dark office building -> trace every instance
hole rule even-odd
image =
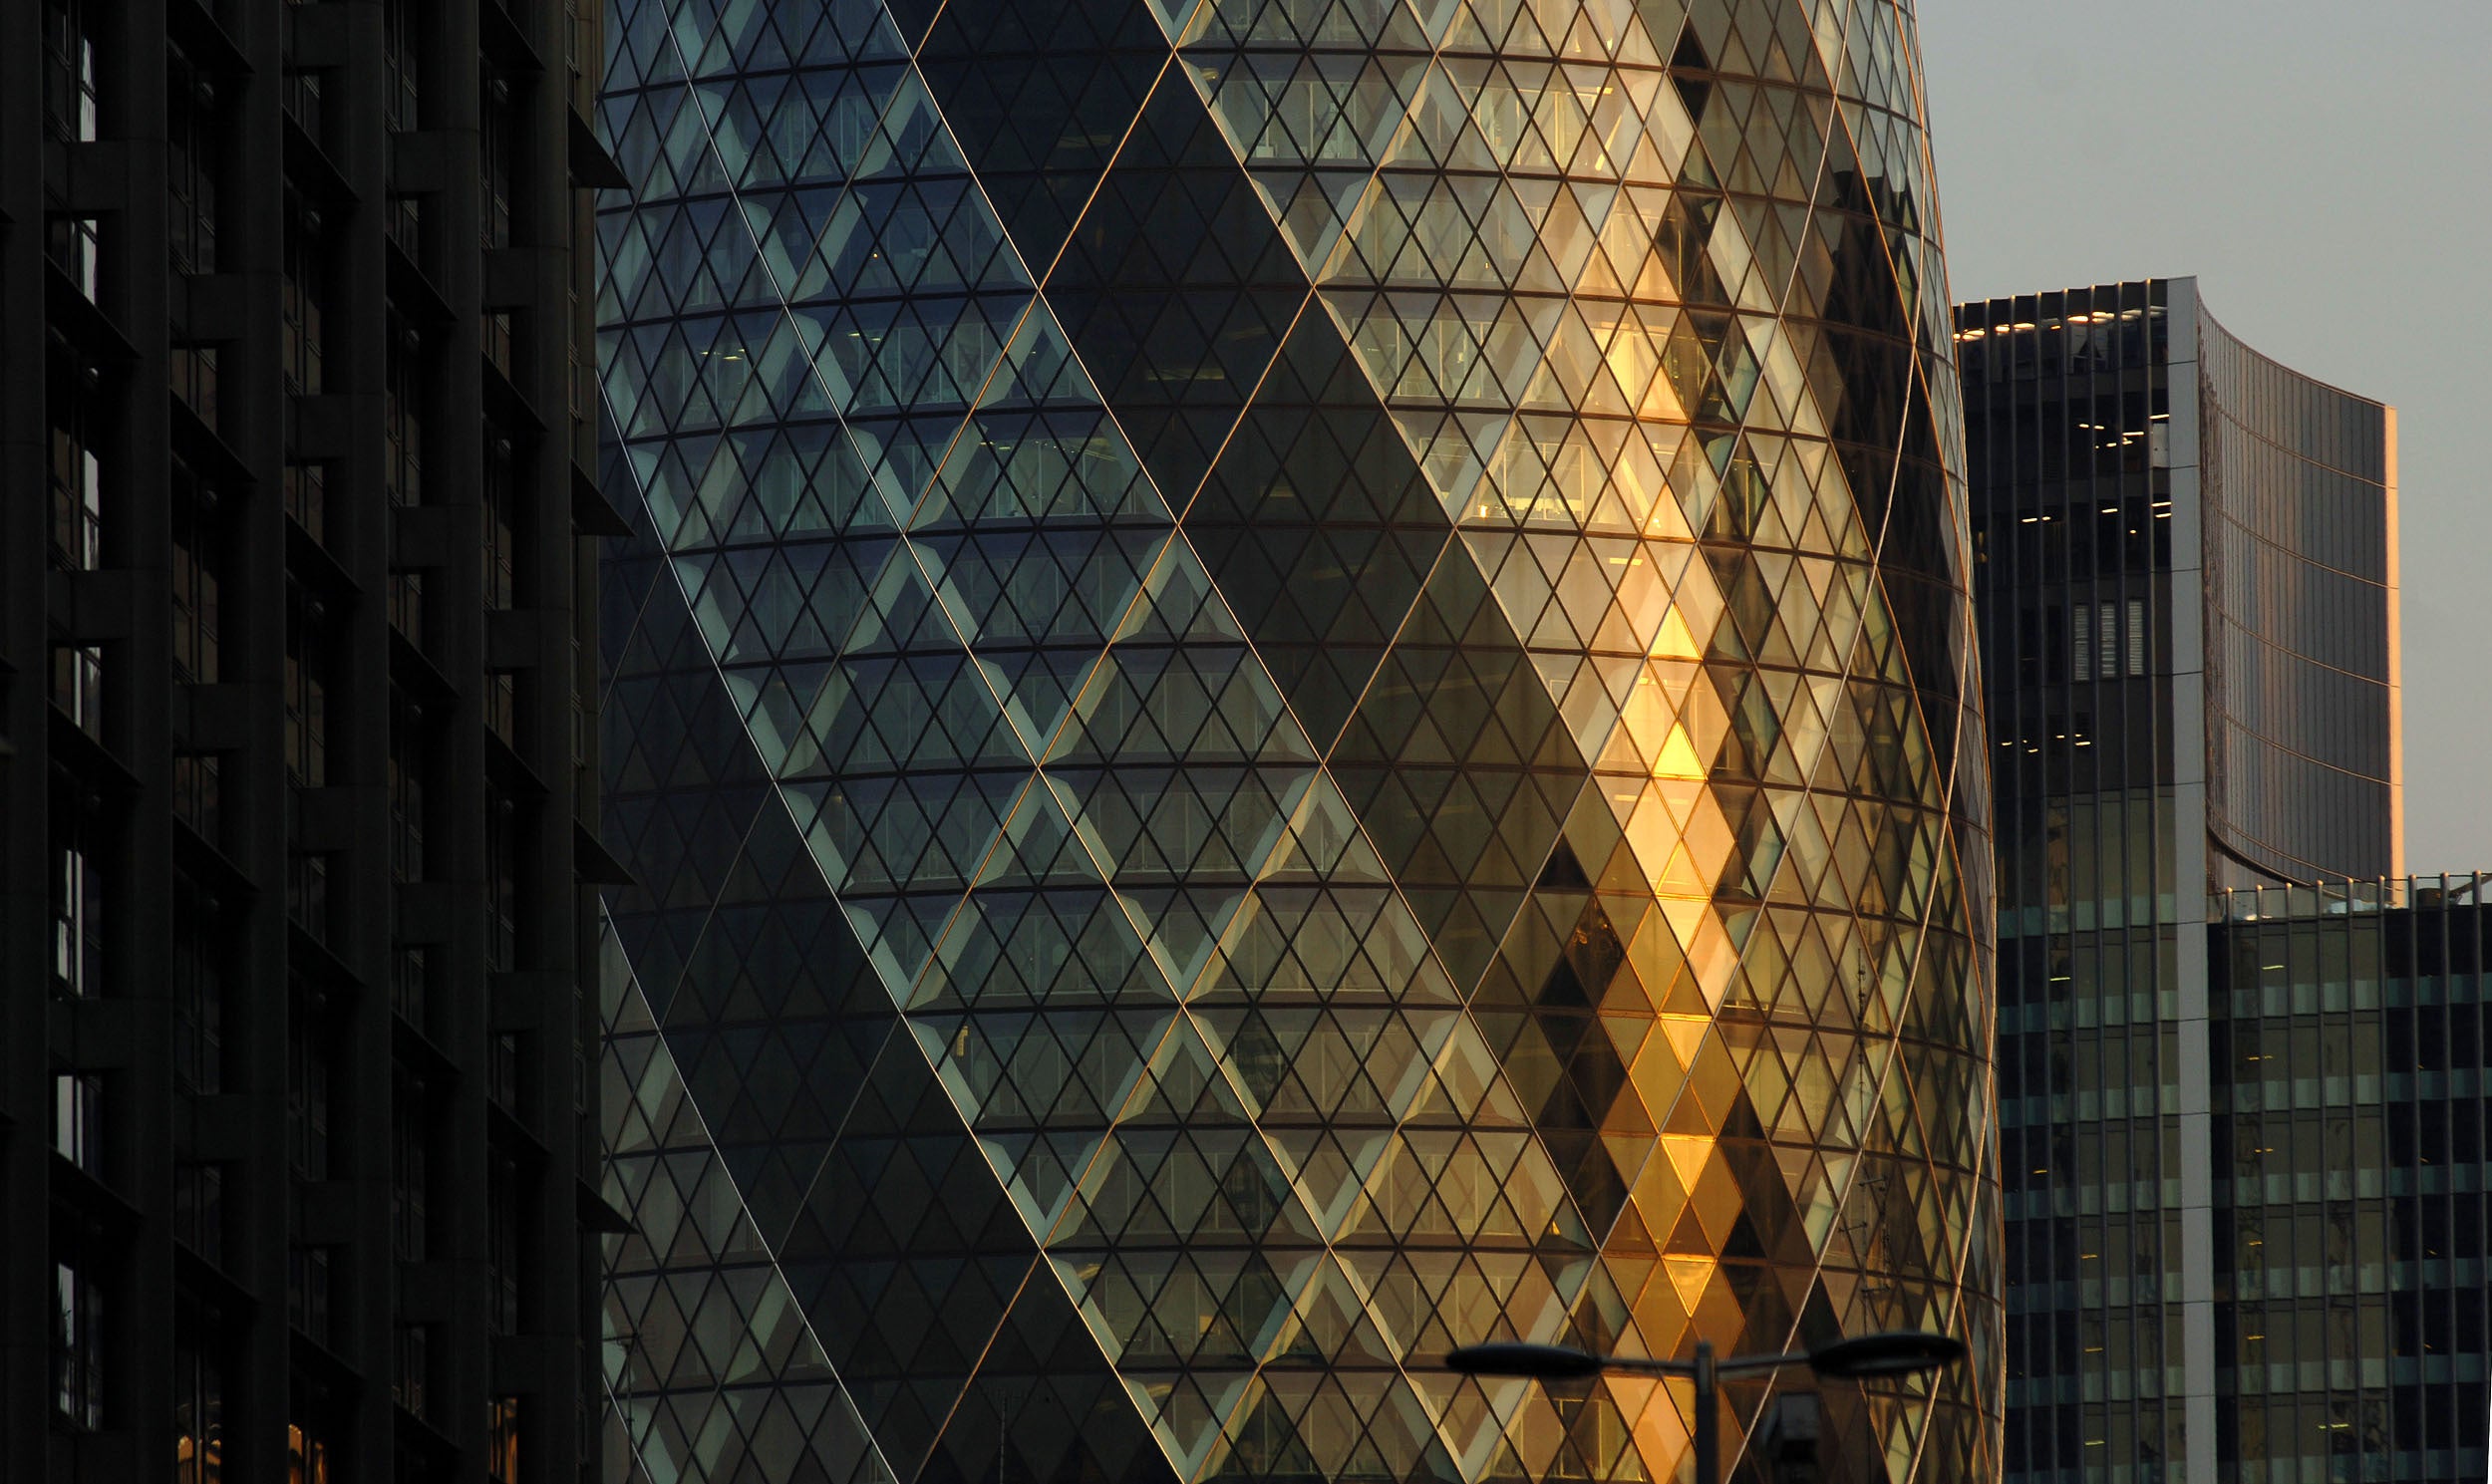
[[[2320,888],[2273,888],[2225,893],[2211,937],[2210,1054],[2217,1454],[2221,1479],[2362,1479],[2474,1484],[2486,1476],[2488,1252],[2485,1226],[2486,969],[2492,966],[2492,878],[2478,875]]]
[[[1995,782],[2000,928],[1999,1066],[2009,1295],[2007,1478],[2129,1481],[2271,1478],[2248,1469],[2218,1473],[2232,1413],[2218,1382],[2218,1294],[2228,1256],[2216,1242],[2215,1007],[2206,945],[2209,893],[2220,888],[2394,876],[2402,867],[2395,670],[2394,412],[2304,378],[2240,345],[2204,311],[2192,279],[2123,284],[1963,306],[1957,314]]]
[[[581,122],[600,58],[595,10],[544,0],[287,4],[277,0],[26,0],[0,7],[0,1477],[14,1481],[537,1480],[580,1477],[595,1205],[585,1050],[597,817],[590,534],[608,524],[590,477],[584,179],[612,176]]]

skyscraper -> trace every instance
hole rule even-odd
[[[2487,1412],[2492,1410],[2492,1251],[2484,1223],[2485,1055],[2486,876],[2476,875],[2226,892],[2210,936],[2210,1019],[2217,1478],[2274,1479],[2289,1472],[2462,1484],[2485,1477]]]
[[[601,217],[603,386],[617,441],[605,483],[636,527],[610,572],[609,817],[636,886],[613,895],[613,1196],[635,1219],[613,1251],[614,1446],[663,1479],[1666,1479],[1683,1464],[1693,1398],[1650,1382],[1480,1383],[1440,1368],[1455,1343],[1515,1336],[1651,1354],[1785,1347],[1904,1326],[1964,1335],[1976,1360],[1930,1383],[1742,1383],[1722,1403],[1751,1478],[1959,1479],[1994,1471],[1998,1370],[1985,751],[1973,676],[1954,371],[1909,10],[1768,0],[1254,0],[711,4],[628,0],[616,9],[603,125],[637,189]]]
[[[588,341],[585,180],[613,176],[585,131],[600,59],[595,16],[544,0],[499,3],[32,0],[0,7],[0,1476],[13,1482],[577,1478],[593,1297],[594,1127],[583,1097],[591,1011],[597,766],[591,728],[595,564],[579,532],[617,524],[595,501]]]
[[[2244,347],[2209,316],[2191,279],[2112,285],[1962,306],[1957,313],[1999,832],[2000,1081],[2010,1291],[2007,1475],[2014,1480],[2103,1468],[2138,1479],[2218,1477],[2218,1248],[2207,903],[2216,888],[2394,876],[2403,867],[2396,676],[2394,410],[2312,381]]]

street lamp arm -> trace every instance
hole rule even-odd
[[[1721,1373],[1762,1372],[1790,1366],[1806,1366],[1812,1357],[1806,1352],[1787,1352],[1778,1354],[1758,1354],[1730,1356],[1714,1361],[1714,1369]]]
[[[1519,1341],[1498,1341],[1459,1347],[1444,1357],[1448,1368],[1471,1375],[1553,1380],[1584,1380],[1606,1371],[1692,1379],[1696,1390],[1691,1443],[1696,1484],[1718,1484],[1716,1384],[1723,1374],[1754,1374],[1804,1364],[1821,1377],[1865,1380],[1897,1378],[1934,1371],[1965,1357],[1966,1344],[1952,1336],[1915,1331],[1896,1331],[1836,1340],[1810,1351],[1716,1357],[1709,1340],[1699,1339],[1692,1361],[1601,1354],[1569,1346]]]
[[[1688,1380],[1699,1375],[1699,1361],[1637,1356],[1597,1355],[1564,1347],[1532,1345],[1482,1346],[1464,1348],[1447,1358],[1453,1368],[1485,1374],[1584,1375],[1600,1372],[1661,1376]],[[1756,1373],[1810,1362],[1807,1352],[1784,1353],[1735,1355],[1711,1361],[1716,1374]]]
[[[1611,1355],[1597,1356],[1601,1370],[1615,1373],[1655,1375],[1684,1379],[1694,1377],[1698,1370],[1697,1363],[1691,1360]],[[1713,1367],[1718,1375],[1764,1372],[1790,1366],[1805,1366],[1811,1358],[1807,1352],[1787,1352],[1774,1354],[1748,1354],[1723,1357],[1713,1361]]]
[[[1713,1361],[1713,1371],[1722,1375],[1766,1372],[1790,1366],[1805,1366],[1811,1358],[1807,1352],[1786,1352],[1775,1354],[1751,1354],[1723,1357]],[[1693,1377],[1698,1371],[1694,1361],[1616,1356],[1602,1356],[1604,1370],[1635,1374],[1647,1374],[1683,1378]]]
[[[1696,1373],[1696,1365],[1691,1361],[1638,1357],[1602,1356],[1602,1368],[1607,1371],[1634,1374],[1658,1375],[1681,1378],[1693,1377]]]

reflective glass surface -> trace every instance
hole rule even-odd
[[[2200,349],[2207,531],[2211,829],[2242,864],[2222,877],[2232,886],[2337,877],[2372,880],[2400,869],[2392,658],[2394,622],[2393,416],[2381,405],[2312,380],[2259,354],[2202,315]]]
[[[2391,721],[2385,423],[2380,406],[2324,387],[2238,346],[2201,308],[2194,280],[2153,280],[2021,296],[1957,308],[2000,849],[1999,1082],[2008,1298],[2004,1467],[2009,1484],[2090,1475],[2149,1484],[2230,1469],[2235,1399],[2220,1371],[2223,1324],[2191,1226],[2220,1212],[2224,1128],[2206,1111],[2226,1071],[2206,1058],[2209,1025],[2208,891],[2227,881],[2375,873],[2390,860],[2396,802],[2384,761]]]
[[[2486,1474],[2486,1418],[2492,1418],[2492,1312],[2483,1206],[2486,946],[2492,922],[2481,901],[2492,878],[2476,875],[2227,892],[2209,943],[2215,975],[2210,1028],[2216,1380],[2224,1395],[2215,1448],[2222,1477],[2468,1481]]]
[[[2013,1484],[2082,1478],[2165,1484],[2213,1466],[2212,1375],[2190,1370],[2183,1088],[2200,1068],[2182,1057],[2184,988],[2203,981],[2205,898],[2202,846],[2201,761],[2175,749],[2176,716],[2199,701],[2184,679],[2201,672],[2186,616],[2200,598],[2190,555],[2198,525],[2189,286],[2158,281],[2101,286],[1960,306],[1957,312],[1993,752],[1999,869],[1998,1061],[2007,1277],[2005,1478]]]
[[[602,122],[637,189],[600,215],[608,490],[637,526],[608,583],[610,832],[637,885],[613,895],[612,1196],[637,1226],[614,1244],[608,1354],[614,1444],[652,1479],[1647,1479],[1684,1467],[1693,1395],[1649,1380],[1475,1382],[1438,1365],[1456,1343],[1516,1337],[1646,1354],[1791,1349],[1894,1327],[1960,1333],[1975,1358],[1934,1381],[1733,1383],[1719,1407],[1743,1479],[1954,1480],[1994,1473],[1999,1382],[1986,761],[1969,618],[1960,419],[1909,10],[1780,0],[620,0]]]

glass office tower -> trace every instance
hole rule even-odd
[[[2122,284],[1962,306],[1957,313],[1999,832],[2000,1080],[2010,1296],[2008,1478],[2214,1479],[2218,1442],[2217,1345],[2206,905],[2214,887],[2390,876],[2402,866],[2395,652],[2394,411],[2306,379],[2240,345],[2205,313],[2192,279]]]
[[[2487,1471],[2487,1256],[2484,1199],[2486,950],[2492,948],[2491,878],[2478,875],[2225,893],[2211,937],[2211,1115],[2213,1145],[2217,1449],[2222,1479],[2346,1478],[2472,1484]]]
[[[1720,1404],[1746,1479],[1967,1479],[1994,1470],[1998,1374],[1985,756],[1968,610],[1958,404],[1909,11],[1727,0],[1089,0],[624,4],[615,9],[604,123],[637,189],[601,219],[609,485],[638,528],[610,575],[612,833],[638,885],[613,897],[614,1198],[635,1213],[611,1286],[615,1449],[661,1479],[1653,1479],[1683,1466],[1693,1397],[1649,1382],[1479,1384],[1440,1368],[1455,1343],[1511,1336],[1649,1354],[1789,1347],[1899,1326],[1963,1334],[1977,1357],[1934,1383],[1741,1383]]]

